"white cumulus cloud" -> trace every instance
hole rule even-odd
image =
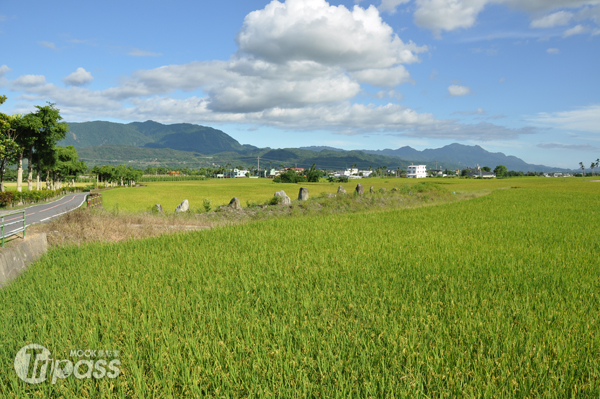
[[[555,112],[551,113],[540,113],[536,116],[530,119],[530,121],[535,122],[543,126],[559,128],[567,130],[574,130],[595,133],[600,133],[600,105],[596,104],[568,111]]]
[[[400,5],[408,3],[411,0],[382,0],[381,3],[378,8],[381,12],[387,12],[391,14],[393,14],[396,12],[396,8]]]
[[[559,54],[560,52],[561,51],[557,48],[549,48],[545,51],[549,54]]]
[[[600,5],[600,0],[415,0],[416,10],[414,14],[415,23],[432,31],[434,35],[439,37],[443,31],[450,31],[469,28],[476,24],[478,16],[488,4],[498,4],[507,6],[531,13],[537,17],[530,25],[535,28],[542,28],[565,25],[575,16],[571,12],[562,10],[545,16],[539,17],[542,13],[551,12],[561,8],[580,9],[578,18],[583,19],[592,18],[598,23],[598,13],[593,6]]]
[[[448,91],[451,97],[452,96],[463,96],[467,95],[471,93],[471,89],[470,88],[466,86],[456,85],[452,85],[448,87]]]
[[[385,87],[387,86],[392,87],[410,81],[410,75],[404,66],[401,65],[397,67],[384,69],[366,69],[352,73],[352,76],[356,78],[360,82],[368,83],[380,87]]]
[[[572,28],[567,30],[563,33],[563,38],[569,37],[570,36],[584,33],[588,31],[589,29],[579,24]]]
[[[412,42],[404,43],[382,19],[374,5],[364,9],[355,5],[352,12],[342,5],[338,6],[331,6],[324,0],[287,0],[283,3],[274,0],[263,9],[252,12],[245,17],[243,25],[236,38],[240,51],[254,57],[274,63],[284,63],[290,61],[312,61],[323,65],[338,66],[351,70],[391,67],[401,63],[412,63],[420,61],[417,54],[427,51],[427,46],[418,46]]]
[[[560,12],[553,13],[537,19],[533,20],[530,25],[533,28],[549,28],[557,26],[562,26],[566,25],[570,22],[574,15],[570,12],[564,11],[558,11]]]
[[[15,79],[12,83],[13,88],[28,88],[40,86],[45,84],[46,80],[45,76],[41,75],[23,75]]]
[[[134,48],[128,52],[128,55],[132,56],[141,57],[149,56],[154,57],[162,56],[162,53],[157,53],[145,50],[143,50],[136,48]]]
[[[54,50],[56,50],[56,45],[54,43],[45,41],[41,41],[37,43],[40,45],[40,46]]]
[[[83,86],[91,83],[94,79],[90,72],[86,71],[84,68],[80,67],[77,70],[66,77],[62,79],[65,84],[69,86]]]

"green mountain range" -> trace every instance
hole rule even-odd
[[[185,167],[193,168],[232,165],[250,166],[273,167],[286,166],[309,167],[314,163],[321,169],[344,169],[356,164],[359,169],[375,168],[386,165],[388,169],[404,168],[413,163],[426,164],[429,170],[434,167],[453,169],[479,165],[493,168],[501,163],[511,170],[552,172],[560,169],[545,166],[528,164],[519,158],[498,153],[491,153],[478,146],[453,144],[437,149],[416,150],[410,147],[403,147],[396,150],[388,149],[376,151],[346,151],[338,148],[319,146],[280,149],[260,148],[248,144],[243,145],[223,131],[209,127],[185,123],[166,125],[154,121],[136,122],[125,124],[101,121],[79,123],[69,123],[69,131],[66,137],[59,145],[72,145],[76,147],[81,158],[90,166],[106,164],[115,165],[125,164],[144,168],[148,166]]]

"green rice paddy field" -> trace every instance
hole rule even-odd
[[[0,397],[268,397],[553,398],[600,398],[600,183],[579,179],[525,178],[489,181],[445,180],[448,191],[487,191],[491,194],[464,201],[410,209],[273,219],[202,231],[116,244],[94,244],[54,249],[0,292]],[[45,345],[56,359],[69,359],[71,349],[109,349],[120,351],[121,373],[116,379],[66,379],[29,386],[18,378],[12,366],[17,351],[30,342]],[[230,198],[233,192],[190,185],[199,191],[197,198]],[[276,189],[246,192],[236,183],[240,198],[267,200]],[[123,210],[124,197],[108,199],[115,193],[135,193],[134,188],[109,191],[104,202],[116,201]],[[140,208],[163,200],[136,201]]]

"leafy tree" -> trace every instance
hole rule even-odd
[[[583,162],[580,162],[579,164],[582,171],[582,177],[585,177],[585,172],[584,174],[585,168]]]
[[[14,123],[14,127],[16,131],[16,141],[19,146],[16,162],[18,167],[17,174],[17,191],[22,191],[23,157],[26,156],[28,160],[28,188],[30,192],[32,189],[33,152],[34,146],[40,139],[42,124],[41,120],[35,113],[29,113],[29,114],[15,118]]]
[[[0,113],[0,193],[5,191],[4,183],[6,168],[7,165],[15,163],[19,148],[19,147],[15,140],[16,136],[16,132],[12,126],[15,117]],[[4,101],[5,96],[0,96],[0,100]]]
[[[319,177],[320,179],[321,173],[316,169],[316,165],[314,162],[310,169],[306,172],[306,177],[308,182],[319,182]]]
[[[502,165],[497,165],[493,171],[497,178],[498,177],[503,177],[507,175],[508,173],[506,166]]]
[[[80,174],[87,172],[87,167],[84,162],[79,160],[78,157],[77,152],[74,146],[68,146],[66,147],[56,147],[57,158],[57,162],[53,172],[55,180],[57,179],[62,180],[74,179]]]
[[[487,166],[483,166],[485,167],[482,167],[482,170],[486,172],[491,172],[491,168]]]
[[[34,148],[35,152],[29,152],[32,159],[28,160],[31,165],[36,164],[37,166],[38,177],[41,172],[46,171],[47,187],[50,172],[58,160],[56,145],[59,141],[64,139],[68,130],[68,126],[65,122],[61,122],[63,118],[60,115],[59,108],[58,110],[52,102],[45,106],[36,106],[37,110],[34,114],[41,120],[41,128],[34,144]],[[29,166],[29,174],[28,181],[32,179],[32,170]]]

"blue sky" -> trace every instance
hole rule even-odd
[[[9,98],[0,110],[5,113],[25,113],[48,101],[56,103],[66,121],[106,120],[120,122],[153,120],[164,123],[187,122],[220,128],[242,143],[271,148],[326,145],[349,149],[384,149],[409,145],[416,149],[435,148],[455,142],[481,146],[489,151],[518,156],[528,162],[575,169],[582,160],[587,167],[600,156],[600,0],[415,0],[337,1],[311,0],[263,1],[156,1],[52,2],[26,0],[17,2],[0,1],[0,92]]]

